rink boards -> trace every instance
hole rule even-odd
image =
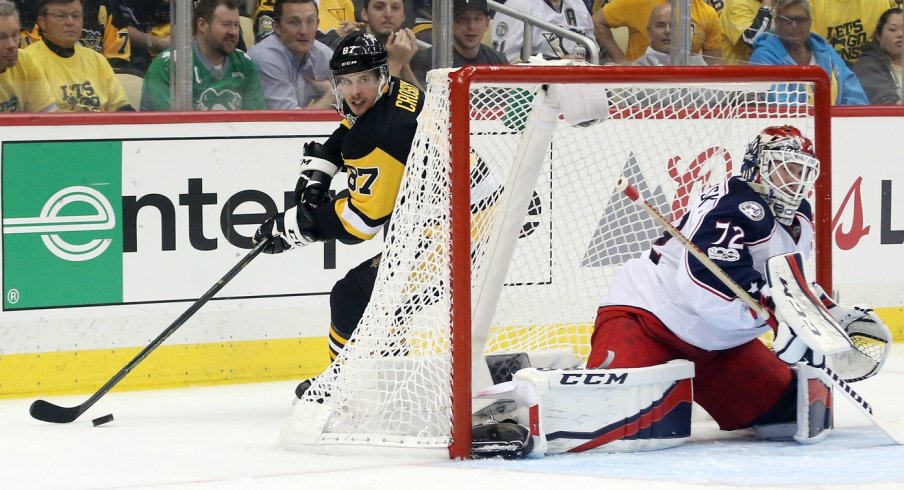
[[[0,397],[52,392],[94,391],[171,322],[245,253],[256,225],[270,211],[282,208],[293,188],[302,144],[312,139],[324,140],[337,125],[332,116],[302,122],[298,116],[241,122],[203,122],[171,115],[164,122],[144,114],[103,124],[43,125],[39,115],[28,125],[4,127],[1,138],[3,185],[0,191],[4,224],[2,259],[4,304],[0,319]],[[324,336],[329,324],[327,296],[334,282],[350,268],[380,251],[381,244],[377,241],[352,247],[319,244],[280,257],[260,257],[122,383],[129,388],[303,377],[318,372],[327,362]],[[834,282],[843,302],[875,304],[902,339],[904,282],[896,272],[904,247],[904,170],[897,163],[896,135],[904,134],[904,117],[833,119],[833,192]],[[47,124],[60,124],[59,116]]]

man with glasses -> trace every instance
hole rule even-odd
[[[330,87],[329,61],[333,51],[316,39],[318,21],[318,10],[314,0],[276,0],[272,14],[275,35],[268,36],[249,50],[249,54],[260,72],[263,94],[268,108],[284,110],[305,109],[324,109],[330,107],[334,100]]]
[[[30,45],[25,52],[32,56],[41,68],[53,91],[57,106],[64,112],[100,112],[133,111],[126,94],[106,58],[101,54],[80,44],[84,21],[84,4],[82,0],[39,0],[37,22],[42,34],[42,39]]]
[[[266,109],[258,71],[251,59],[243,52],[236,49],[239,41],[240,31],[238,0],[201,0],[195,5],[193,17],[194,36],[193,41],[193,86],[192,105],[195,110],[219,110]],[[167,110],[171,108],[170,91],[172,50],[166,50],[153,60],[147,71],[142,89],[141,110]]]
[[[20,33],[19,15],[14,4],[5,0],[0,0],[0,112],[48,112],[57,110],[50,88],[42,72],[29,55],[19,51]]]

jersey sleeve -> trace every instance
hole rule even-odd
[[[518,20],[498,12],[494,17],[491,25],[492,31],[492,47],[498,51],[502,52],[508,61],[521,59],[521,48],[523,41],[524,23]]]
[[[171,51],[166,50],[152,61],[145,75],[142,88],[140,110],[145,111],[164,111],[169,110],[171,106],[170,95],[170,61]]]
[[[242,96],[242,108],[246,110],[258,110],[267,108],[263,95],[260,76],[257,68],[249,56],[243,52],[239,52],[242,63],[242,70],[245,75],[245,85]]]
[[[722,26],[721,26],[719,17],[714,8],[709,5],[704,5],[705,25],[705,38],[702,50],[720,50],[721,46]]]
[[[611,28],[615,28],[628,26],[633,17],[630,12],[631,6],[628,5],[631,1],[621,0],[613,0],[602,6],[603,14],[606,24]]]
[[[373,238],[389,219],[404,175],[405,165],[417,126],[416,118],[423,106],[423,93],[411,84],[395,79],[393,90],[342,135],[342,155],[347,176],[348,193],[342,193],[327,205],[316,210],[314,233],[325,238],[334,238],[347,243],[355,243]],[[341,135],[339,128],[326,144],[329,149],[334,145],[333,138]]]
[[[42,112],[50,109],[55,103],[55,98],[48,82],[42,70],[38,69],[36,63],[32,58],[30,54],[20,49],[19,54],[19,61],[25,74],[27,89],[27,94],[24,104],[24,112]]]
[[[726,5],[721,14],[721,27],[723,36],[732,44],[736,43],[742,39],[742,35],[749,29],[755,25],[759,27],[763,22],[754,23],[754,19],[758,18],[760,9],[759,4],[755,5],[745,2],[731,2]],[[752,47],[752,36],[743,38],[744,42]]]

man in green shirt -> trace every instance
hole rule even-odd
[[[200,0],[194,9],[193,72],[193,109],[202,111],[210,110],[266,109],[258,72],[252,60],[243,52],[236,49],[240,34],[239,27],[239,0]],[[140,110],[170,110],[171,50],[164,50],[150,65],[144,79]]]

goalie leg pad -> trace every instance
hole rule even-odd
[[[755,434],[758,439],[771,440],[794,440],[802,444],[812,444],[821,441],[826,438],[834,426],[832,389],[819,375],[820,370],[804,363],[800,363],[791,368],[796,372],[796,420],[754,426]]]
[[[796,366],[798,394],[797,432],[794,436],[795,440],[802,444],[810,444],[821,441],[827,437],[834,425],[833,416],[834,412],[833,408],[832,389],[820,376],[818,368],[814,368],[806,364],[802,363]]]
[[[509,394],[519,405],[518,421],[529,426],[533,442],[533,456],[593,450],[609,452],[628,452],[661,449],[681,445],[690,435],[691,407],[693,400],[691,380],[694,374],[694,364],[688,361],[679,360],[652,367],[620,369],[565,369],[541,370],[530,368],[516,372]],[[496,397],[507,395],[497,391]]]

